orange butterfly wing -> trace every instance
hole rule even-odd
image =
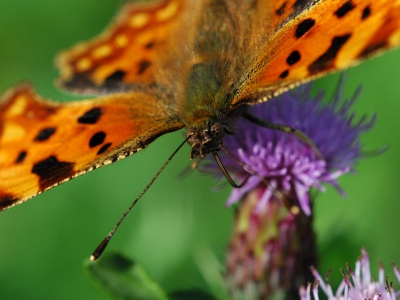
[[[269,1],[261,0],[260,2],[264,3],[267,7],[266,8],[269,13],[268,23],[269,21],[272,28],[276,29],[279,28],[288,21],[292,19],[310,6],[315,0],[304,0],[300,1],[296,0],[283,0]]]
[[[37,96],[30,85],[26,84],[8,92],[0,104],[0,211],[22,202],[58,184],[97,168],[121,159],[140,150],[162,134],[180,129],[184,125],[175,117],[175,113],[165,99],[161,100],[155,96],[139,92],[119,94],[93,100],[86,100],[68,103],[59,103],[46,101]]]
[[[156,91],[155,84],[154,60],[162,61],[162,54],[167,51],[172,36],[178,27],[184,9],[183,0],[166,0],[150,3],[129,3],[124,6],[114,24],[100,36],[88,42],[82,43],[62,53],[56,60],[61,72],[59,83],[65,88],[82,93],[98,93],[125,92],[91,100],[86,100],[69,103],[58,103],[41,99],[28,84],[22,85],[8,92],[0,104],[0,211],[22,202],[54,186],[99,167],[113,162],[139,151],[162,134],[180,129],[184,126],[178,119],[171,101],[168,96]]]
[[[252,104],[262,102],[300,84],[330,72],[341,70],[356,64],[365,59],[382,51],[398,46],[400,42],[400,1],[394,0],[369,1],[364,0],[326,0],[320,1],[306,9],[295,18],[288,21],[281,27],[266,41],[266,45],[259,56],[254,71],[242,89],[240,95],[230,104],[233,108],[244,103]]]
[[[148,3],[128,3],[121,10],[114,23],[98,37],[90,41],[81,43],[60,54],[56,60],[56,64],[60,70],[59,84],[64,88],[76,92],[89,94],[108,93],[129,90],[143,84],[151,84],[155,83],[154,64],[156,59],[168,52],[171,39],[179,28],[184,10],[184,0],[168,0]]]

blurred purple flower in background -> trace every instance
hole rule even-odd
[[[361,257],[357,260],[354,271],[347,266],[347,268],[349,275],[342,271],[344,278],[335,294],[333,292],[331,286],[327,283],[325,283],[320,274],[312,267],[312,272],[316,280],[315,280],[312,288],[310,283],[307,288],[301,287],[300,290],[300,300],[319,300],[318,291],[318,286],[322,289],[324,293],[329,300],[362,300],[366,299],[377,300],[396,300],[400,295],[400,291],[395,291],[391,283],[389,284],[388,278],[384,274],[384,269],[380,263],[378,281],[374,281],[370,271],[370,261],[367,253],[363,248]],[[400,274],[397,265],[393,264],[395,276],[397,277],[398,282],[400,282]]]

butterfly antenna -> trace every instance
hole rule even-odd
[[[94,261],[98,259],[105,249],[114,234],[122,222],[128,214],[152,185],[161,173],[166,167],[179,150],[181,149],[183,145],[187,142],[188,138],[186,138],[182,144],[176,149],[154,176],[149,183],[138,196],[129,207],[110,232],[102,241],[97,247],[93,253],[90,258],[91,261]]]
[[[236,184],[226,169],[221,160],[217,152],[212,152],[213,155],[216,161],[222,172],[232,187],[236,188],[240,188],[245,185],[250,177],[249,175],[240,185],[238,185]]]
[[[295,203],[286,195],[274,188],[267,179],[255,170],[238,158],[235,155],[222,145],[219,145],[220,149],[222,150],[232,158],[241,166],[251,174],[258,177],[265,185],[271,188],[271,189],[278,198],[281,199],[286,208],[293,214],[296,215],[300,213],[300,208],[296,205],[292,204]],[[248,176],[242,186],[250,177],[251,176]],[[219,165],[221,169],[222,170],[221,166]],[[225,173],[224,174],[226,177]]]

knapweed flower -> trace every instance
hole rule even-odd
[[[312,268],[312,272],[316,280],[313,285],[309,284],[307,288],[301,287],[300,290],[300,300],[317,300],[321,299],[338,300],[363,300],[367,299],[374,300],[396,300],[400,295],[400,291],[396,292],[388,279],[384,274],[384,269],[380,263],[378,281],[373,281],[370,271],[370,264],[368,254],[363,248],[361,257],[357,260],[354,271],[347,266],[348,274],[342,271],[344,278],[336,292],[334,294],[331,287],[327,282],[326,284],[316,269]],[[397,277],[398,282],[400,282],[400,274],[397,265],[393,264],[395,276]],[[318,295],[318,288],[320,287],[326,296],[327,297],[321,298]]]
[[[251,177],[244,186],[233,190],[226,204],[230,205],[238,202],[247,193],[261,186],[265,187],[257,205],[257,210],[266,205],[275,193],[276,190],[297,199],[301,208],[306,215],[310,215],[311,211],[309,197],[309,191],[312,187],[324,191],[323,183],[331,184],[344,195],[337,182],[337,178],[343,174],[350,171],[358,159],[363,156],[359,140],[360,134],[372,127],[375,117],[368,121],[364,115],[358,122],[354,123],[355,115],[348,112],[357,97],[358,90],[350,100],[342,101],[342,88],[341,83],[332,99],[328,104],[323,102],[324,95],[321,91],[315,98],[310,95],[312,85],[306,85],[262,104],[250,108],[249,113],[271,123],[287,125],[304,133],[311,139],[322,154],[324,159],[319,158],[311,147],[293,135],[262,127],[243,118],[237,122],[237,132],[233,135],[225,137],[223,146],[227,149],[269,182],[267,186],[258,177],[244,169],[231,157],[220,151],[220,156],[225,166],[238,181]],[[208,170],[213,169],[215,174],[221,174],[216,164],[206,166]]]
[[[357,92],[350,100],[342,100],[341,85],[330,102],[323,103],[324,95],[311,96],[311,86],[307,85],[249,109],[249,113],[271,123],[287,125],[307,135],[321,153],[323,158],[307,143],[292,135],[260,126],[242,118],[237,124],[237,133],[225,138],[223,146],[250,168],[244,168],[230,155],[220,151],[220,157],[227,170],[238,183],[246,181],[242,187],[233,190],[226,204],[238,203],[234,232],[227,257],[226,280],[232,299],[296,299],[298,295],[298,286],[313,279],[308,266],[316,264],[315,236],[312,228],[310,192],[311,187],[324,191],[323,184],[331,184],[343,194],[337,182],[338,177],[351,170],[358,159],[364,155],[359,142],[360,134],[372,127],[374,119],[361,118],[358,122],[354,122],[355,115],[348,112],[356,98]],[[216,163],[210,161],[202,168],[221,177],[221,173]]]

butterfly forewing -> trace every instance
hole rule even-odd
[[[7,93],[0,105],[0,209],[5,209],[29,198],[53,186],[94,169],[113,162],[139,151],[160,135],[179,129],[182,125],[166,100],[160,100],[156,96],[139,92],[135,93],[116,94],[111,96],[89,100],[67,103],[47,102],[36,95],[30,85],[24,84]]]
[[[149,3],[128,2],[121,10],[114,23],[103,33],[98,37],[90,41],[79,44],[59,55],[56,61],[61,73],[59,83],[65,89],[80,93],[88,94],[109,93],[117,91],[126,91],[141,85],[153,84],[155,80],[154,70],[156,61],[169,50],[171,39],[180,27],[181,23],[181,17],[184,11],[184,0],[167,0],[165,1],[153,1]]]
[[[301,12],[309,7],[316,0],[301,0],[303,1],[295,0],[281,0],[273,1],[257,0],[265,6],[267,6],[269,18],[269,22],[274,30],[277,30],[287,22],[291,20],[301,13]]]
[[[232,107],[245,103],[259,103],[279,94],[290,88],[330,72],[342,70],[384,50],[398,46],[400,42],[400,1],[392,0],[371,1],[367,0],[325,0],[318,1],[293,19],[287,22],[281,27],[267,40],[265,45],[251,69],[253,73],[249,76],[249,80],[243,84],[241,91],[232,103]]]

